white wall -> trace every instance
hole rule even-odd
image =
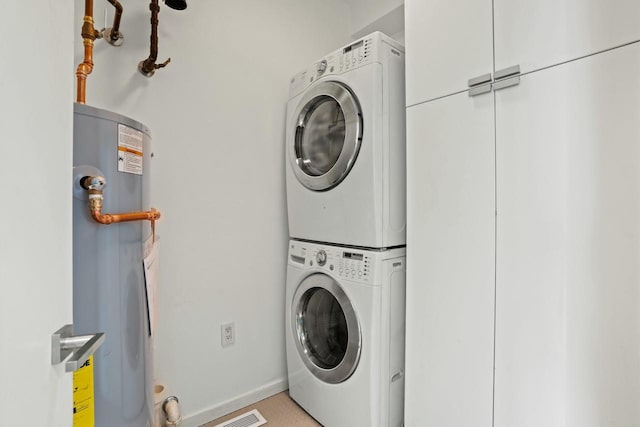
[[[156,371],[158,380],[179,398],[189,426],[212,419],[242,402],[236,398],[249,392],[248,400],[286,388],[286,362],[284,348],[284,293],[287,239],[287,224],[284,185],[284,123],[289,77],[326,53],[349,42],[348,9],[344,1],[278,0],[244,0],[240,1],[190,1],[187,11],[176,12],[161,5],[160,20],[159,62],[171,56],[172,63],[149,80],[137,73],[137,63],[148,56],[149,18],[148,2],[126,2],[122,25],[126,43],[118,49],[98,41],[95,53],[95,68],[87,83],[87,104],[113,110],[141,121],[151,128],[155,156],[152,163],[152,202],[164,215],[158,226],[161,243],[160,319],[157,340]],[[222,349],[220,343],[220,323],[235,321],[236,345]],[[76,61],[81,59],[80,27],[83,1],[76,0]],[[102,4],[96,2],[96,22],[102,27],[104,16]]]
[[[64,324],[72,322],[71,183],[72,150],[73,44],[73,0],[42,0],[37,2],[3,2],[0,23],[0,155],[2,162],[0,169],[0,310],[0,426],[44,426],[67,427],[72,423],[71,374],[64,373],[61,365],[51,366],[51,334]]]
[[[399,37],[404,38],[404,0],[348,0],[350,11],[350,30],[353,38],[359,38],[374,31],[381,31],[393,37],[397,40],[402,41]]]

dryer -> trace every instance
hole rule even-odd
[[[405,244],[406,209],[405,192],[405,117],[404,52],[401,45],[380,32],[376,32],[329,54],[311,66],[297,74],[290,81],[290,95],[287,108],[286,153],[286,177],[289,235],[293,238],[372,248],[393,247]]]
[[[400,427],[403,423],[405,300],[405,248],[373,251],[291,240],[289,247],[286,292],[286,345],[290,397],[325,427]]]

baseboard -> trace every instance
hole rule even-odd
[[[281,392],[288,388],[288,382],[286,377],[267,384],[259,388],[238,396],[197,413],[186,416],[183,419],[182,427],[197,427],[237,410],[254,403]]]

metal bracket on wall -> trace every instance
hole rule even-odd
[[[494,80],[493,89],[498,90],[517,85],[520,83],[520,65],[516,65],[511,67],[497,71],[494,76],[495,82]]]
[[[488,73],[468,80],[468,86],[470,89],[468,93],[470,97],[490,92],[492,89],[492,78],[491,73]]]

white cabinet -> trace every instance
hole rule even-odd
[[[487,17],[480,2],[470,6],[462,1],[406,0],[408,159],[406,425],[521,427],[640,427],[640,205],[640,42],[629,43],[640,39],[640,2],[627,0],[571,0],[553,1],[494,0],[491,51],[486,48]],[[520,64],[520,84],[470,98],[465,91],[467,79],[483,73],[488,60],[492,72]]]
[[[493,71],[492,10],[492,0],[405,0],[406,79],[406,101],[408,106],[468,89],[467,80]]]
[[[496,92],[497,202],[495,406],[495,427],[561,426],[566,427],[623,427],[640,425],[640,180],[640,43],[521,77],[521,85]]]
[[[640,1],[635,0],[436,0],[405,0],[407,102],[409,106],[469,89],[467,80],[489,73],[493,73],[519,64],[522,73],[526,73],[640,40]]]
[[[408,216],[407,243],[408,253],[407,302],[406,403],[405,426],[461,426],[492,427],[494,319],[495,178],[495,147],[493,95],[489,94],[473,98],[463,93],[407,109],[408,162],[407,166]]]
[[[567,149],[563,142],[567,104],[572,102],[562,96],[553,103],[554,94],[563,95],[564,79],[549,79],[540,85],[540,75],[523,76],[520,86],[496,91],[497,203],[496,297],[496,427],[561,427],[565,405],[565,334],[564,325],[566,303],[565,296],[566,239],[565,228]]]
[[[408,176],[407,287],[406,425],[525,427],[627,427],[640,425],[640,162],[640,43],[634,44],[522,76],[519,85],[469,99],[466,92],[407,108]]]
[[[519,85],[472,98],[463,93],[407,108],[407,208],[407,335],[405,425],[524,427],[626,427],[640,425],[640,144],[640,42],[523,76]]]
[[[598,52],[640,39],[640,0],[494,0],[495,56],[495,66],[497,71],[519,63],[522,72],[528,72]]]

